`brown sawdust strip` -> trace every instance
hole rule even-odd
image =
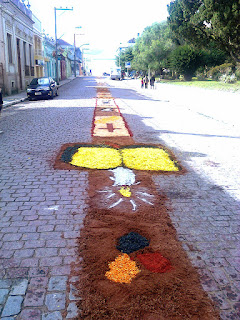
[[[171,222],[166,205],[167,198],[161,193],[157,192],[151,176],[157,173],[135,171],[136,181],[141,183],[131,187],[132,194],[131,198],[135,201],[138,206],[137,211],[133,211],[127,197],[120,205],[108,210],[110,200],[106,198],[106,194],[99,192],[106,188],[115,194],[114,202],[121,197],[109,176],[113,174],[106,170],[89,170],[89,195],[88,212],[84,221],[84,227],[78,240],[79,246],[79,255],[82,259],[81,266],[72,264],[72,274],[80,276],[80,280],[75,284],[79,292],[80,299],[78,303],[80,315],[75,319],[115,320],[215,320],[220,318],[208,296],[202,289],[197,271],[191,264],[186,254],[177,238],[176,231]],[[113,261],[120,253],[116,248],[117,242],[120,237],[133,231],[145,237],[151,242],[149,246],[131,254],[130,257],[137,262],[137,266],[142,271],[128,284],[123,284],[112,282],[105,277],[105,273],[110,270],[108,264]],[[147,270],[136,258],[138,253],[159,252],[172,263],[173,269],[165,273],[153,273]],[[116,148],[128,145],[135,145],[132,137],[121,137],[109,138],[93,137],[93,145],[109,145]],[[65,163],[60,160],[61,154],[68,147],[77,143],[63,145],[54,164],[55,169],[79,170],[83,169]],[[149,193],[154,196],[153,206],[147,204],[137,198],[136,193],[138,189]],[[98,97],[110,97],[108,88],[97,88]],[[174,155],[164,147],[172,159],[176,161]],[[181,170],[176,175],[186,172],[178,162]],[[169,172],[161,172],[161,174],[173,174]]]
[[[79,254],[83,259],[80,275],[81,280],[78,284],[79,294],[83,298],[78,305],[81,312],[78,319],[106,319],[123,320],[146,319],[182,320],[193,319],[205,320],[220,319],[206,294],[202,289],[196,269],[191,264],[186,254],[176,236],[176,231],[171,222],[165,205],[166,199],[164,195],[157,195],[150,173],[139,173],[136,180],[141,182],[139,186],[147,188],[149,193],[155,196],[154,206],[149,206],[142,203],[137,212],[131,211],[129,206],[123,205],[110,210],[101,208],[102,206],[99,200],[99,192],[103,187],[103,181],[108,182],[107,186],[112,185],[109,178],[111,174],[107,171],[99,171],[97,175],[93,171],[89,173],[89,195],[90,199],[89,210],[84,222],[84,226],[79,239]],[[139,233],[150,241],[150,246],[129,255],[136,261],[141,271],[129,284],[121,284],[112,282],[105,277],[105,273],[109,270],[108,263],[113,261],[121,253],[116,249],[117,239],[132,231]],[[136,259],[137,253],[160,252],[165,258],[169,259],[174,269],[163,274],[153,273],[144,268]]]

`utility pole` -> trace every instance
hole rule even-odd
[[[76,35],[85,35],[83,34],[75,34],[74,32],[74,75],[76,78]],[[79,29],[83,27],[80,26],[78,27],[74,27],[77,29],[78,28]]]
[[[84,47],[82,50],[82,66],[84,72],[84,62],[83,53]],[[82,44],[79,48],[79,49],[84,46],[89,45],[89,43],[85,43],[87,44]]]
[[[57,16],[56,14],[57,10],[64,11],[73,11],[73,7],[71,8],[61,8],[63,7],[58,8],[54,7],[55,26],[55,48],[56,52],[55,56],[56,60],[56,80],[58,84],[59,82],[59,78],[58,61],[58,46],[57,39],[58,41],[57,36]]]
[[[119,52],[119,67],[121,67],[121,62],[120,64],[121,58],[121,52],[122,46],[121,48],[122,43],[120,43]]]

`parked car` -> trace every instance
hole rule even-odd
[[[53,99],[54,96],[58,96],[58,86],[56,82],[50,77],[43,77],[39,78],[33,78],[27,89],[27,95],[29,100],[31,100],[39,98],[49,98]]]

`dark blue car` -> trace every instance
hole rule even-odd
[[[27,95],[29,100],[37,99],[40,98],[48,98],[53,99],[53,97],[58,95],[58,86],[56,82],[50,77],[42,77],[40,78],[33,78],[30,84],[27,89]]]

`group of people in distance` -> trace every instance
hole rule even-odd
[[[148,76],[145,76],[141,78],[141,88],[143,88],[147,89],[148,87],[149,80]],[[150,85],[151,89],[154,89],[155,77],[153,76],[155,75],[151,76],[150,81]]]

